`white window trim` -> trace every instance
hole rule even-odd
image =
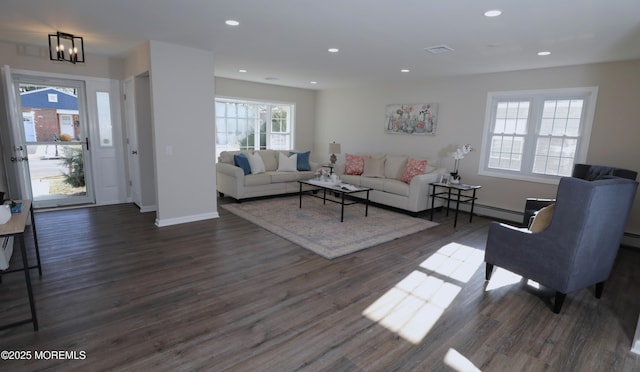
[[[295,129],[296,125],[295,121],[296,105],[294,102],[279,101],[273,100],[257,100],[247,99],[236,97],[217,96],[215,100],[237,103],[256,104],[268,105],[273,106],[284,105],[288,105],[292,107],[290,115],[291,115],[290,122],[290,130],[287,132],[271,132],[267,128],[267,150],[270,145],[270,137],[269,133],[283,134],[287,134],[291,136],[291,149],[296,149],[295,140]]]
[[[585,105],[585,117],[580,129],[580,142],[573,164],[586,162],[597,99],[598,87],[575,87],[577,88],[532,90],[522,91],[509,91],[489,92],[487,96],[482,143],[478,175],[550,184],[558,184],[561,176],[533,174],[529,169],[525,172],[518,172],[488,168],[488,155],[491,144],[493,118],[495,102],[499,100],[512,100],[529,99],[533,97],[556,98],[564,98],[568,96],[578,96],[584,99]],[[536,134],[539,129],[539,119],[532,117],[540,114],[537,112],[533,112],[531,120],[536,121]],[[523,158],[533,155],[523,153]],[[539,111],[537,107],[532,107],[533,111]]]

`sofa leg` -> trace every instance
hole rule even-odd
[[[490,280],[494,266],[493,264],[487,263],[486,264],[485,279],[488,280]]]
[[[553,311],[554,313],[559,314],[566,296],[566,294],[556,291],[555,297],[555,301]]]
[[[595,291],[595,297],[599,299],[600,299],[603,291],[605,281],[596,284]]]

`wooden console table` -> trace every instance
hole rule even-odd
[[[0,326],[0,330],[24,324],[31,322],[35,331],[39,330],[33,294],[30,273],[31,269],[37,268],[40,276],[42,275],[41,265],[36,230],[35,220],[32,207],[31,200],[16,200],[15,203],[22,203],[22,208],[20,212],[12,213],[11,219],[6,224],[0,224],[0,236],[14,236],[19,243],[19,247],[22,259],[23,268],[0,272],[1,276],[9,273],[23,271],[27,288],[31,314],[31,318],[26,319],[9,324]],[[37,265],[29,266],[28,261],[24,238],[24,234],[29,216],[31,219],[31,224],[34,241],[36,255]]]

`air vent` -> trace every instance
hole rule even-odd
[[[454,50],[454,49],[445,45],[439,45],[435,46],[424,48],[424,50],[429,52],[433,54],[441,54],[451,52],[455,51]]]

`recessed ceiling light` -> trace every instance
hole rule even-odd
[[[239,72],[241,73],[245,73],[248,71],[245,69],[240,69]]]
[[[401,69],[400,71],[404,73],[407,73],[411,71],[408,69]]]
[[[484,15],[487,17],[496,17],[501,15],[503,11],[495,9],[494,10],[490,10],[485,12]]]
[[[551,52],[549,51],[541,51],[536,54],[539,56],[547,56],[551,54]]]
[[[226,20],[225,23],[226,25],[233,26],[238,26],[240,23],[238,21],[234,20]]]
[[[330,48],[329,47],[328,52],[333,53],[338,53],[339,51],[339,49],[337,48]]]
[[[316,81],[310,81],[310,84],[314,84],[314,85],[319,83]]]

